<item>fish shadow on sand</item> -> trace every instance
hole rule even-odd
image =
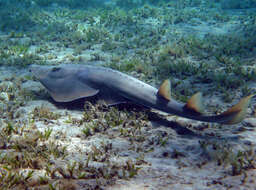
[[[175,131],[177,135],[178,135],[182,138],[198,138],[198,140],[210,139],[213,140],[223,140],[223,139],[231,141],[235,141],[239,140],[239,136],[235,135],[229,135],[221,137],[211,136],[200,133],[187,128],[181,125],[177,122],[168,120],[163,116],[157,113],[150,111],[150,109],[143,106],[138,105],[130,103],[124,103],[122,104],[114,105],[118,110],[123,111],[123,110],[137,112],[143,112],[147,114],[148,118],[154,128],[155,127],[163,126],[169,128],[170,128]],[[82,111],[85,109],[84,106],[86,101],[88,101],[93,105],[95,105],[98,101],[97,97],[91,97],[83,98],[70,102],[66,102],[62,103],[60,102],[56,102],[51,98],[49,97],[48,101],[51,101],[56,107],[60,109],[77,110]]]
[[[156,127],[162,126],[167,127],[172,129],[176,132],[179,137],[183,138],[187,138],[191,139],[192,138],[196,138],[199,140],[220,140],[237,141],[235,142],[239,141],[239,136],[234,134],[226,134],[228,135],[222,134],[222,137],[215,136],[213,135],[208,135],[204,133],[202,133],[198,131],[194,131],[188,128],[183,126],[177,122],[173,121],[171,121],[165,118],[158,114],[153,112],[149,112],[149,119],[152,123],[153,126]]]
[[[185,127],[180,125],[176,122],[167,120],[168,119],[163,118],[160,114],[153,112],[151,112],[149,108],[131,103],[121,103],[123,104],[112,105],[115,107],[119,110],[121,111],[125,110],[129,112],[129,111],[140,112],[144,111],[146,115],[147,114],[149,121],[152,122],[157,123],[157,125],[171,128],[176,131],[176,133],[180,135],[191,136],[199,136],[195,132]],[[76,110],[82,111],[85,109],[84,106],[86,101],[89,101],[92,105],[96,104],[98,100],[97,97],[89,97],[85,98],[81,98],[77,100],[75,100],[71,102],[57,102],[50,98],[47,100],[54,104],[57,108],[61,109]]]

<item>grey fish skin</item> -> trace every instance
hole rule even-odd
[[[103,67],[72,64],[63,64],[56,66],[40,66],[34,65],[30,66],[30,70],[36,77],[47,89],[55,101],[60,102],[67,102],[84,97],[93,96],[99,93],[102,94],[104,100],[104,94],[109,94],[110,98],[113,97],[114,99],[113,103],[121,103],[127,101],[127,100],[137,104],[152,108],[168,113],[177,115],[183,117],[200,121],[223,123],[228,124],[232,124],[240,122],[244,117],[250,100],[252,96],[251,96],[235,107],[219,115],[207,116],[201,114],[193,110],[186,109],[187,104],[181,103],[173,99],[169,101],[158,95],[158,89],[157,89],[133,77],[115,70]]]

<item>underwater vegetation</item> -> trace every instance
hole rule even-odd
[[[215,5],[211,7],[204,1],[162,1],[157,3],[153,1],[113,1],[120,4],[120,7],[101,3],[97,9],[81,9],[80,6],[71,8],[67,5],[61,9],[55,8],[43,11],[39,5],[27,5],[26,9],[11,7],[14,0],[6,4],[8,8],[1,8],[1,15],[5,19],[0,24],[2,30],[8,32],[8,36],[0,40],[0,65],[28,65],[33,63],[42,64],[49,62],[70,62],[101,61],[125,72],[135,71],[144,75],[143,80],[159,84],[163,79],[174,77],[182,80],[194,77],[208,84],[214,84],[217,90],[220,83],[224,84],[223,89],[234,89],[242,87],[246,81],[255,81],[255,72],[249,59],[255,52],[255,15],[249,12],[235,18],[217,8],[223,1],[210,1]],[[203,35],[187,34],[181,31],[181,25],[193,26],[205,22],[224,24],[232,23],[234,19],[241,19],[240,25],[233,26],[240,29],[234,32],[217,34],[209,32]],[[55,47],[62,48],[71,48],[74,52],[68,52],[61,61],[55,53]],[[69,2],[75,6],[76,2],[84,3],[85,8],[91,1],[75,1]],[[58,1],[39,1],[50,6],[54,3],[61,3]],[[129,7],[131,3],[136,3],[141,5]],[[37,43],[35,51],[30,47]],[[212,68],[221,67],[217,72]],[[17,1],[20,6],[25,2]],[[189,9],[189,7],[198,7],[198,9]],[[12,11],[17,13],[10,17]],[[150,7],[150,3],[157,4]],[[127,7],[122,10],[122,6]]]
[[[172,83],[172,95],[180,101],[186,102],[190,96],[199,91],[209,98],[215,96],[219,101],[212,99],[205,102],[211,112],[218,113],[241,97],[255,93],[256,71],[256,27],[255,0],[114,0],[110,1],[92,0],[7,0],[0,0],[0,67],[4,69],[10,66],[18,69],[17,73],[31,64],[55,64],[68,63],[97,64],[113,68],[129,74],[154,86],[159,86],[163,80],[170,79]],[[140,174],[146,168],[151,168],[151,160],[158,159],[161,164],[168,163],[182,170],[193,167],[200,171],[213,165],[217,168],[213,171],[218,171],[227,178],[235,176],[231,184],[217,178],[206,186],[213,189],[238,187],[249,179],[249,172],[255,169],[255,147],[251,140],[245,147],[243,139],[255,132],[246,122],[230,128],[220,125],[197,124],[183,121],[174,116],[161,116],[143,109],[108,107],[103,104],[86,103],[81,112],[51,107],[51,99],[45,90],[37,86],[38,90],[30,85],[36,83],[34,78],[28,75],[20,76],[14,75],[0,78],[0,189],[76,189],[78,183],[83,183],[93,189],[115,184],[119,180],[129,181]],[[176,126],[178,122],[178,128],[184,127],[207,138],[198,142],[198,136],[191,138],[185,137],[189,131],[183,129],[179,131],[169,126]],[[233,133],[239,136],[237,140],[225,141],[219,139]],[[169,127],[153,126],[151,121],[167,123]],[[244,180],[240,185],[235,185],[239,176],[243,176]],[[167,180],[160,181],[177,180],[176,176],[171,176]],[[252,118],[253,107],[247,115]],[[152,181],[161,177],[153,176]],[[192,182],[182,178],[182,182]],[[173,122],[168,122],[169,117]],[[59,127],[57,132],[55,127]]]
[[[229,173],[234,176],[242,174],[245,170],[251,169],[255,169],[256,165],[256,155],[253,149],[250,149],[242,151],[241,150],[237,151],[232,150],[232,149],[229,145],[224,142],[224,146],[222,146],[223,144],[215,142],[205,141],[200,141],[199,143],[203,150],[203,154],[211,160],[215,160],[219,166],[220,165],[221,165],[227,168],[229,168]]]
[[[256,7],[256,1],[254,0],[246,0],[242,1],[236,0],[223,0],[219,1],[221,2],[221,7],[224,9],[242,9],[247,8]]]
[[[157,116],[149,112],[136,111],[133,107],[124,110],[120,110],[114,107],[109,107],[104,104],[93,104],[87,101],[82,112],[82,117],[78,119],[68,114],[61,114],[56,117],[46,104],[35,108],[32,112],[27,115],[28,122],[13,123],[13,122],[2,123],[0,134],[0,185],[1,189],[34,188],[42,189],[46,188],[51,189],[63,189],[78,188],[78,183],[83,181],[92,188],[98,188],[114,184],[116,180],[121,179],[127,180],[137,175],[144,165],[150,165],[145,159],[146,155],[151,153],[158,149],[169,147],[160,155],[162,159],[169,158],[176,161],[179,167],[187,167],[187,160],[190,156],[188,152],[193,151],[189,145],[187,150],[174,148],[172,140],[177,141],[177,139],[173,139],[172,134],[163,129],[155,129],[150,126],[148,120]],[[255,168],[255,153],[253,149],[243,150],[235,150],[228,142],[222,141],[208,140],[198,141],[196,147],[200,147],[200,160],[193,162],[193,167],[201,168],[209,162],[213,162],[232,176],[240,175],[251,169]],[[69,135],[64,132],[56,132],[51,127],[51,123],[55,120],[61,123],[61,118],[65,118],[64,122],[69,127],[77,126],[78,132],[75,137],[81,140],[80,144],[88,141],[98,135],[106,140],[101,139],[100,144],[91,144],[89,150],[70,150],[69,145],[61,142],[65,139],[69,140]],[[111,139],[119,139],[124,138],[128,143],[129,151],[136,155],[136,159],[127,157],[122,154],[118,156],[124,159],[121,163],[114,160],[121,150],[115,144],[109,141]],[[39,130],[37,127],[42,121],[46,127]],[[202,130],[199,126],[198,132]],[[85,159],[80,160],[81,156]],[[220,126],[211,126],[215,128]],[[153,129],[153,133],[149,132]],[[74,154],[76,158],[74,161]]]
[[[104,141],[101,142],[100,146],[92,145],[91,151],[82,154],[88,158],[83,161],[70,161],[70,153],[65,145],[64,147],[55,137],[61,135],[61,138],[66,138],[64,134],[56,134],[51,128],[47,128],[40,132],[36,126],[36,121],[41,121],[53,119],[59,119],[60,116],[56,117],[47,107],[43,106],[34,109],[30,115],[29,123],[25,124],[15,124],[10,122],[1,127],[0,140],[0,189],[30,188],[35,187],[42,188],[47,187],[51,189],[68,189],[73,186],[77,186],[75,181],[84,180],[88,180],[90,185],[97,187],[108,184],[113,184],[116,179],[127,179],[131,178],[137,174],[143,161],[141,157],[136,161],[128,159],[122,163],[115,163],[112,158],[118,150],[113,149],[112,144]],[[78,137],[85,140],[98,133],[106,134],[115,128],[119,131],[118,134],[126,138],[132,145],[135,142],[144,142],[146,139],[142,136],[141,129],[146,127],[147,118],[144,113],[140,113],[124,111],[120,112],[115,108],[109,108],[104,105],[98,105],[94,106],[89,103],[85,105],[85,110],[80,121],[70,117],[65,122],[82,128]],[[61,183],[70,184],[66,187]],[[90,184],[90,179],[95,181]],[[99,163],[100,167],[96,165],[94,163]]]

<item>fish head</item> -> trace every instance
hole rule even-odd
[[[40,82],[48,91],[54,100],[58,102],[67,102],[84,97],[92,96],[98,93],[98,89],[94,89],[89,86],[83,81],[80,80],[78,76],[81,72],[86,75],[87,73],[85,67],[81,68],[81,66],[72,64],[64,64],[62,65],[52,66],[30,65],[29,70]]]
[[[78,70],[78,67],[73,66],[73,67],[70,65],[54,65],[50,66],[46,65],[30,65],[29,68],[29,72],[31,72],[39,81],[47,79],[47,78],[52,79],[57,79],[55,80],[67,78],[74,75]]]
[[[69,91],[68,87],[70,87],[74,84],[75,78],[77,71],[78,68],[72,67],[68,65],[50,65],[52,66],[46,65],[32,65],[29,67],[29,71],[35,76],[37,80],[41,82],[44,87],[51,93],[62,93],[66,94],[66,91]]]

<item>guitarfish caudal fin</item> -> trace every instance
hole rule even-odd
[[[186,115],[186,117],[195,119],[203,121],[214,122],[231,125],[234,124],[241,122],[245,117],[246,115],[247,109],[250,103],[251,98],[256,95],[250,95],[241,99],[238,103],[230,108],[226,111],[218,115],[212,116],[207,116],[203,115],[204,105],[203,107],[202,98],[202,93],[198,92],[191,97],[184,106],[183,108],[184,112]],[[169,80],[165,80],[161,85],[159,89],[157,94],[168,102],[171,101],[171,89],[170,82]],[[187,117],[190,116],[192,117]]]
[[[218,115],[214,116],[209,116],[207,120],[206,118],[205,121],[209,121],[216,122],[229,125],[236,124],[240,122],[245,118],[248,106],[249,106],[251,98],[256,95],[250,95],[248,96],[243,98],[235,105],[230,108],[226,111]],[[192,116],[192,114],[196,116],[204,118],[203,117],[205,116],[202,114],[203,106],[202,101],[202,97],[201,93],[196,93],[196,94],[192,96],[184,107],[185,111],[188,111]],[[204,117],[207,118],[207,116]]]
[[[192,96],[184,107],[185,111],[189,111],[187,112],[198,116],[198,118],[205,118],[204,121],[213,122],[215,122],[229,125],[236,124],[240,122],[245,118],[248,106],[249,106],[251,98],[256,95],[250,95],[241,99],[238,103],[230,108],[226,111],[218,115],[214,116],[205,116],[201,114],[202,112],[202,108],[203,108],[201,100],[201,95],[200,93],[196,93],[196,94]]]
[[[219,115],[220,116],[224,117],[222,118],[227,118],[227,120],[220,123],[227,124],[235,124],[240,122],[245,118],[248,106],[249,106],[251,98],[256,95],[254,94],[243,98],[235,105],[230,108],[226,111]]]

